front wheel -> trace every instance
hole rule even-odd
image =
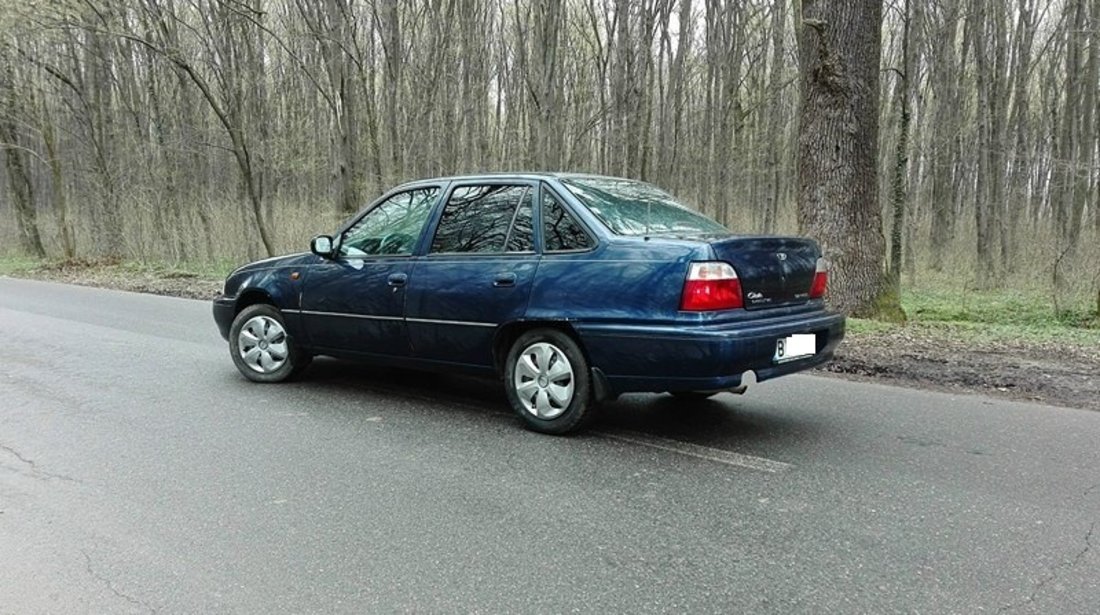
[[[590,371],[579,345],[568,334],[552,329],[538,329],[523,334],[514,342],[506,359],[504,379],[507,396],[514,410],[530,429],[543,433],[560,435],[579,429],[591,418],[593,404]]]
[[[234,363],[243,376],[255,382],[270,383],[283,381],[302,371],[309,363],[312,357],[297,347],[287,333],[281,312],[273,306],[265,304],[256,304],[245,308],[237,315],[232,324],[229,337],[230,351]]]

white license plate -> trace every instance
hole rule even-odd
[[[790,361],[809,356],[815,355],[816,347],[816,334],[798,334],[783,338],[777,339],[775,354],[772,361],[779,363]]]

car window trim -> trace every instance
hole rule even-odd
[[[597,236],[573,209],[560,193],[547,182],[540,181],[541,187],[551,192],[559,204],[589,239],[592,244],[589,248],[558,250],[547,250],[546,245],[542,212],[543,204],[543,194],[541,189],[538,195],[538,236],[541,241],[539,247],[543,255],[559,255],[582,254],[596,251],[600,246],[600,242]]]
[[[338,261],[353,261],[357,260],[364,261],[368,260],[373,261],[385,259],[404,259],[413,258],[415,254],[379,254],[377,255],[365,254],[363,255],[337,255],[329,260]]]
[[[532,187],[528,185],[525,192],[521,196],[514,210],[504,242],[504,252],[509,253],[508,246],[512,238],[524,198],[532,192]],[[535,195],[531,193],[531,204],[532,228],[531,243],[534,244],[534,237],[535,233],[534,228],[535,206]]]
[[[340,255],[339,251],[343,241],[344,234],[382,204],[394,197],[404,193],[433,188],[437,188],[440,196],[447,188],[447,182],[427,182],[429,183],[406,185],[400,186],[385,193],[369,204],[356,215],[339,227],[335,234],[334,251],[337,256],[332,260],[350,258],[346,255]],[[413,253],[402,255],[373,255],[351,256],[352,259],[362,259],[384,257],[411,257],[417,254],[420,242],[423,238],[424,229],[421,229],[421,236],[414,245]],[[431,210],[424,227],[432,222],[435,211],[439,204],[437,194],[436,201],[431,206]]]
[[[452,181],[446,187],[445,193],[439,202],[431,220],[431,233],[426,235],[423,256],[427,258],[462,255],[467,256],[501,256],[538,254],[538,245],[533,251],[513,252],[432,252],[431,247],[447,205],[454,191],[460,188],[474,186],[523,186],[529,189],[538,189],[539,181],[521,178],[503,178],[479,179],[474,178]],[[533,201],[532,212],[533,219],[537,214],[536,207],[538,203]]]
[[[514,251],[512,252],[438,252],[426,254],[421,258],[428,259],[435,259],[441,257],[448,257],[453,258],[457,256],[476,258],[495,258],[525,256],[538,256],[538,251],[524,251],[522,252]]]

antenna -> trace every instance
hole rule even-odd
[[[645,236],[647,240],[650,233],[650,221],[652,205],[652,199],[648,197],[646,201],[647,207],[647,214],[645,220]]]

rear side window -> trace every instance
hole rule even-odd
[[[678,202],[670,195],[648,184],[632,180],[613,178],[586,177],[565,179],[561,182],[595,215],[616,234],[637,236],[648,235],[695,236],[702,235],[728,236],[732,233],[725,227]]]
[[[529,252],[534,250],[533,234],[532,191],[528,185],[487,185],[483,186],[461,186],[453,191],[445,207],[431,247],[431,253],[480,253]]]
[[[580,250],[591,249],[595,244],[593,240],[567,211],[552,192],[543,187],[542,194],[542,218],[543,224],[544,250],[548,252]]]

